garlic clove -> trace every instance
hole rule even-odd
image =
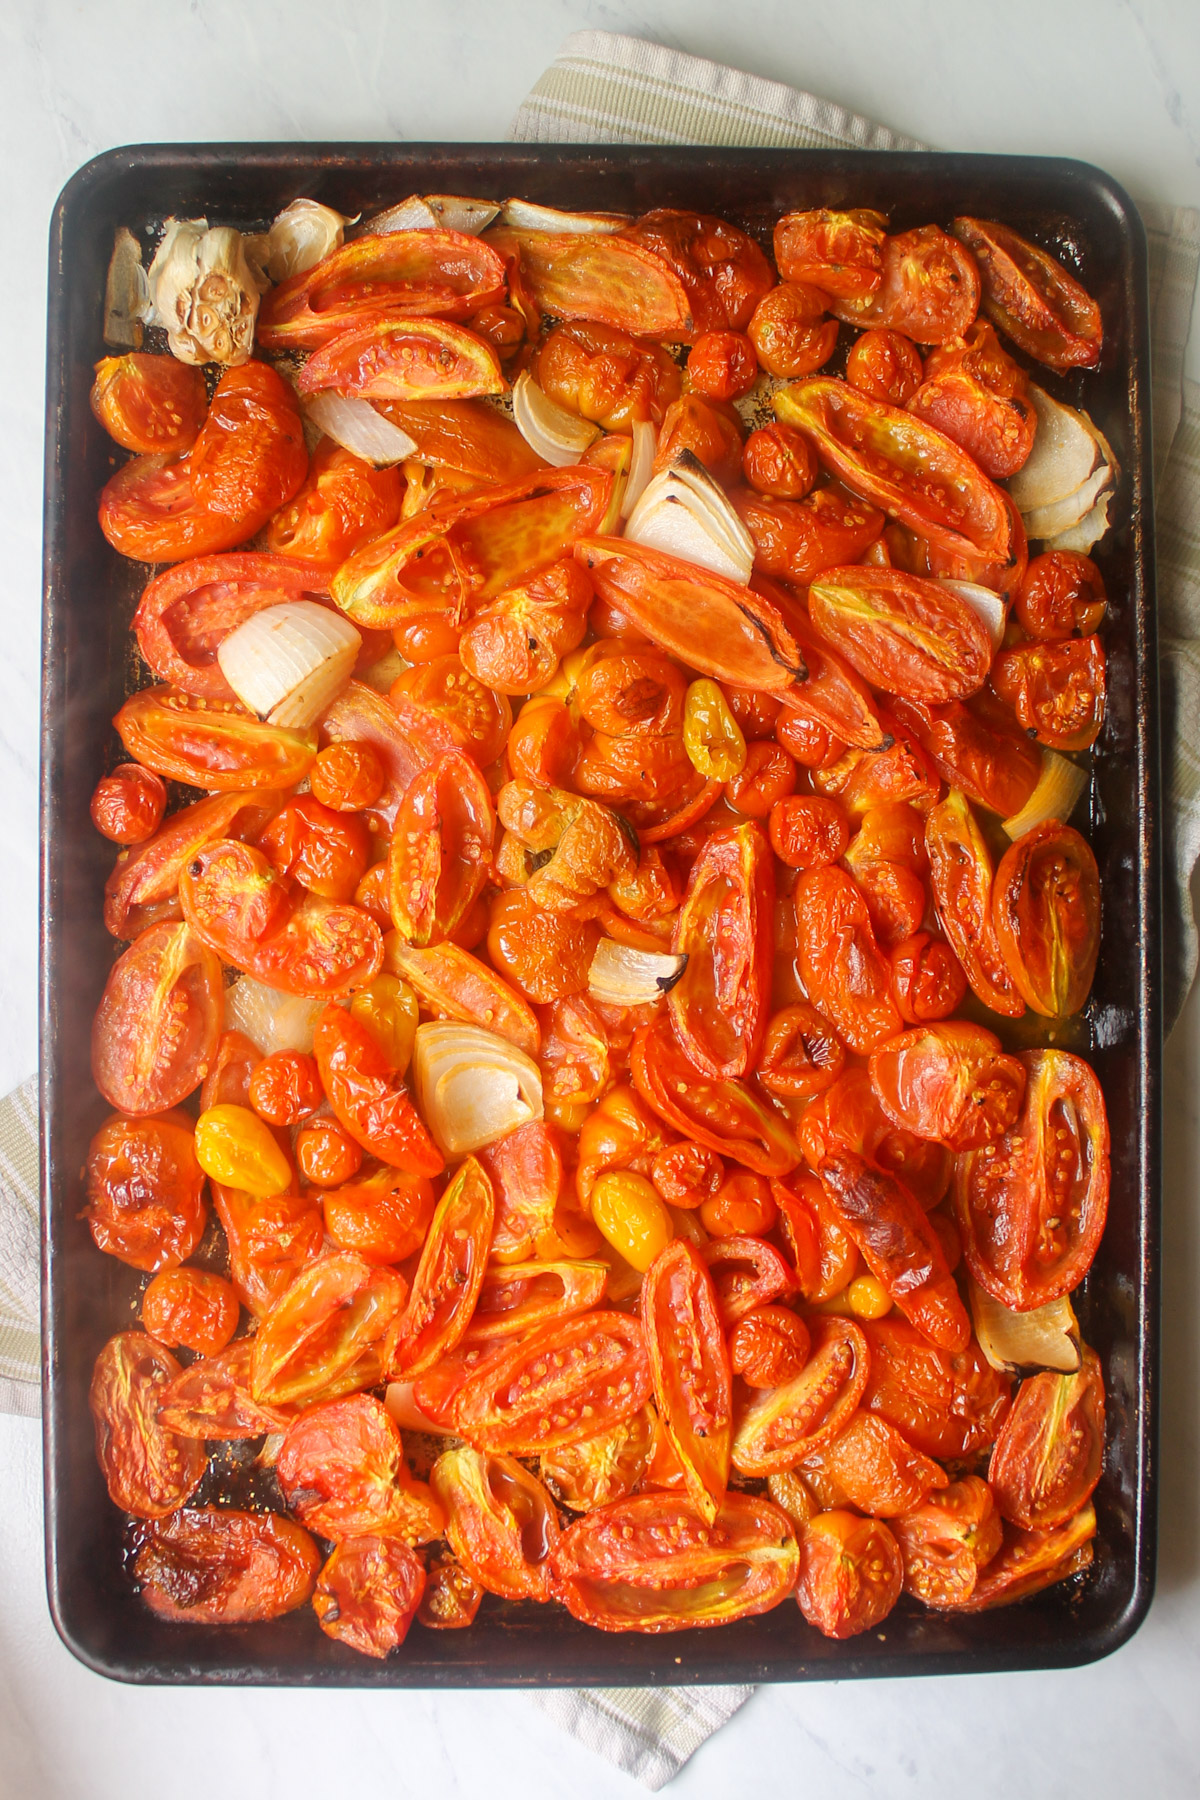
[[[316,1022],[329,1001],[308,999],[274,989],[244,973],[226,992],[226,1028],[243,1032],[265,1056],[280,1050],[312,1051]]]
[[[1027,1368],[1046,1368],[1065,1373],[1077,1370],[1080,1365],[1079,1325],[1067,1296],[1026,1312],[1013,1312],[970,1280],[969,1285],[969,1299],[978,1342],[989,1364],[998,1371],[1014,1373]]]
[[[313,267],[343,243],[345,227],[352,219],[314,200],[299,197],[290,203],[274,220],[267,235],[267,272],[273,281],[279,282]]]
[[[142,264],[141,246],[127,227],[117,229],[106,280],[103,338],[106,345],[118,350],[136,350],[142,348],[144,323],[153,313],[148,275]]]

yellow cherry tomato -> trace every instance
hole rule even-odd
[[[261,1197],[269,1197],[285,1192],[291,1184],[292,1172],[287,1158],[266,1123],[249,1108],[224,1102],[200,1113],[195,1130],[195,1154],[201,1169],[215,1182]]]
[[[418,1002],[415,992],[405,981],[392,974],[383,973],[375,977],[368,987],[355,994],[350,1005],[351,1016],[368,1030],[395,1074],[403,1075],[409,1065],[419,1018]]]
[[[667,1209],[648,1178],[630,1171],[616,1171],[600,1175],[591,1191],[590,1204],[593,1221],[612,1248],[640,1273],[645,1273],[673,1237],[673,1226]]]
[[[745,738],[718,683],[708,678],[700,678],[690,683],[685,698],[683,728],[684,748],[693,767],[707,780],[730,781],[743,771],[748,756]]]

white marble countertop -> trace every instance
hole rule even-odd
[[[1074,155],[1104,166],[1141,199],[1200,206],[1200,10],[1193,0],[1009,0],[993,7],[940,0],[904,7],[882,0],[527,0],[501,7],[484,0],[187,0],[0,0],[0,330],[4,423],[0,438],[3,651],[0,661],[0,1093],[36,1065],[36,815],[45,239],[53,199],[77,166],[111,145],[159,139],[503,139],[515,107],[571,29],[625,30],[806,87],[939,147]],[[1166,1097],[1165,1340],[1161,1557],[1158,1595],[1146,1626],[1127,1647],[1094,1668],[1053,1674],[764,1689],[699,1753],[670,1790],[684,1798],[739,1790],[895,1800],[965,1786],[975,1800],[1027,1793],[1039,1800],[1114,1800],[1133,1791],[1168,1800],[1200,1792],[1200,1440],[1196,1428],[1200,1376],[1200,1001],[1194,999],[1168,1050]],[[519,1695],[122,1689],[88,1673],[57,1642],[46,1611],[42,1581],[39,1439],[35,1422],[0,1416],[0,1800],[123,1800],[132,1792],[204,1800],[215,1790],[267,1800],[401,1796],[634,1795],[637,1786],[562,1735]],[[1188,370],[1200,376],[1200,333],[1194,333]]]

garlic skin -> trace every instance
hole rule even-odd
[[[267,235],[267,251],[266,270],[272,281],[279,282],[310,269],[343,244],[346,225],[353,222],[352,218],[311,199],[299,198],[289,204],[274,220]]]
[[[143,325],[153,314],[147,271],[142,266],[140,245],[127,227],[117,229],[106,280],[103,338],[107,347],[122,350],[140,350],[143,342]]]
[[[251,357],[260,293],[240,235],[233,227],[208,228],[206,220],[171,220],[148,273],[155,314],[154,322],[166,327],[170,351],[182,362],[193,365],[214,362],[226,367],[242,366]]]

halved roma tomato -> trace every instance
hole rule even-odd
[[[403,1522],[404,1506],[400,1483],[404,1471],[401,1436],[379,1399],[360,1393],[306,1408],[287,1428],[275,1467],[287,1507],[304,1526],[333,1542],[365,1533],[393,1530]]]
[[[192,1120],[184,1113],[171,1111],[158,1116],[132,1119],[119,1114],[111,1115],[90,1142],[86,1166],[88,1203],[85,1213],[96,1246],[133,1267],[149,1271],[176,1267],[194,1252],[203,1234],[207,1215],[204,1199],[204,1176],[195,1158]]]
[[[993,1141],[1011,1126],[1019,1111],[1025,1085],[1025,1067],[1014,1057],[1003,1054],[999,1039],[982,1027],[956,1020],[904,1032],[876,1047],[870,1058],[870,1080],[882,1107],[896,1123],[920,1137],[939,1140],[955,1150],[973,1149]]]
[[[297,379],[297,391],[304,395],[331,389],[339,394],[407,401],[426,399],[460,399],[503,392],[506,385],[494,349],[482,338],[464,326],[432,318],[379,318],[341,331],[307,359]]]
[[[262,1317],[286,1291],[303,1268],[317,1258],[324,1247],[325,1233],[320,1207],[313,1199],[289,1193],[263,1198],[213,1182],[213,1204],[226,1236],[229,1251],[231,1278],[241,1301],[255,1316]]]
[[[1088,1501],[1099,1480],[1103,1467],[1105,1432],[1105,1392],[1100,1362],[1094,1351],[1084,1347],[1079,1371],[1065,1375],[1043,1370],[1023,1382],[998,1437],[987,1476],[1001,1516],[1026,1529],[1048,1530],[1066,1523]]]
[[[894,1518],[921,1503],[929,1493],[947,1486],[949,1478],[938,1463],[911,1446],[894,1426],[869,1411],[860,1410],[838,1434],[804,1455],[795,1467],[823,1510],[846,1507],[882,1518]]]
[[[683,1468],[689,1496],[705,1518],[715,1519],[723,1501],[728,1481],[732,1408],[730,1364],[711,1275],[698,1251],[684,1239],[676,1239],[655,1259],[642,1284],[640,1309],[658,1413]]]
[[[758,1308],[791,1294],[794,1288],[793,1276],[783,1256],[774,1246],[759,1236],[734,1234],[716,1238],[702,1245],[700,1253],[712,1277],[720,1316],[727,1329]]]
[[[400,519],[405,483],[397,467],[376,468],[329,439],[322,439],[311,457],[307,478],[292,500],[274,514],[267,529],[267,549],[275,555],[323,570],[327,576],[364,542],[393,527]]]
[[[549,1560],[559,1535],[557,1512],[542,1483],[511,1456],[484,1452],[466,1445],[445,1452],[432,1467],[431,1485],[446,1514],[446,1536],[460,1564],[481,1587],[506,1599],[550,1600]]]
[[[472,759],[458,750],[444,753],[409,786],[395,817],[389,851],[388,897],[390,913],[402,938],[419,947],[452,937],[482,891],[488,877],[496,824],[489,788]]]
[[[311,1598],[322,1631],[355,1651],[383,1659],[402,1644],[426,1592],[426,1572],[418,1556],[398,1535],[386,1533],[357,1535],[339,1542],[322,1568]]]
[[[822,1160],[817,1173],[843,1227],[855,1241],[865,1261],[903,1313],[934,1343],[948,1350],[964,1350],[971,1338],[971,1324],[948,1268],[939,1236],[916,1200],[900,1182],[849,1150],[837,1150]]]
[[[628,333],[583,320],[556,326],[541,343],[532,366],[539,385],[559,405],[601,425],[606,432],[629,432],[635,420],[651,420],[660,427],[668,406],[680,396],[682,375],[664,345],[632,337]]]
[[[975,1339],[961,1352],[937,1347],[907,1320],[894,1313],[881,1319],[865,1321],[862,1328],[870,1348],[870,1372],[863,1398],[863,1407],[894,1425],[911,1445],[931,1457],[956,1461],[970,1457],[992,1443],[1009,1406],[1011,1383],[988,1365]]]
[[[952,231],[974,253],[983,277],[983,308],[989,318],[1027,354],[1055,369],[1096,365],[1102,348],[1102,324],[1099,306],[1056,259],[1008,227],[997,222],[962,216],[952,222]]]
[[[494,1193],[488,1173],[473,1155],[464,1161],[440,1198],[427,1234],[405,1311],[398,1319],[387,1348],[389,1370],[401,1379],[413,1380],[457,1346],[469,1327],[485,1275],[495,1213]]]
[[[712,836],[692,865],[684,903],[677,917],[671,945],[674,954],[687,956],[686,967],[668,994],[668,1007],[676,1033],[687,1056],[710,1077],[718,1080],[742,1076],[756,1063],[766,1022],[773,953],[774,864],[762,827],[750,822]]]
[[[1030,1311],[1073,1290],[1085,1278],[1104,1229],[1109,1191],[1109,1131],[1103,1095],[1092,1069],[1082,1059],[1058,1049],[1021,1053],[1028,1074],[1021,1117],[995,1145],[959,1158],[956,1186],[956,1210],[967,1264],[975,1281],[1002,1304],[1016,1311]]]
[[[1025,737],[957,701],[936,705],[917,703],[911,693],[894,699],[895,714],[914,734],[924,752],[948,786],[961,790],[969,800],[1007,818],[1020,811],[1035,789],[1041,774],[1042,758],[1035,745]]]
[[[708,1520],[692,1499],[682,1494],[656,1492],[614,1501],[571,1523],[559,1539],[551,1558],[553,1593],[576,1619],[603,1630],[657,1632],[719,1625],[767,1611],[782,1601],[795,1585],[798,1557],[795,1533],[786,1515],[768,1500],[741,1493],[728,1493],[715,1520]]]
[[[806,1620],[828,1637],[843,1640],[875,1627],[887,1617],[900,1595],[903,1577],[900,1552],[893,1534],[882,1521],[839,1509],[817,1514],[802,1536],[796,1598]]]
[[[675,1038],[669,1018],[662,1016],[637,1032],[630,1050],[630,1067],[635,1087],[649,1106],[680,1133],[761,1174],[774,1177],[788,1173],[799,1161],[799,1152],[785,1117],[745,1084],[735,1080],[715,1080],[696,1069]]]
[[[766,576],[804,587],[824,568],[857,560],[881,534],[885,516],[875,507],[836,486],[826,486],[798,498],[777,498],[739,487],[732,492],[731,500],[755,542],[755,567]],[[782,424],[774,429],[794,430]]]
[[[861,1328],[848,1318],[831,1317],[813,1320],[811,1356],[796,1377],[777,1388],[754,1393],[736,1423],[731,1457],[735,1468],[743,1475],[760,1477],[786,1469],[842,1431],[856,1411],[865,1388],[869,1369],[869,1350]]]
[[[436,469],[449,469],[483,486],[498,486],[521,481],[547,465],[527,443],[510,419],[482,400],[425,400],[406,402],[382,400],[376,408],[409,435],[415,442],[417,460]]]
[[[414,1174],[430,1176],[441,1172],[445,1164],[407,1093],[375,1037],[366,1026],[339,1007],[330,1004],[319,1017],[314,1035],[314,1051],[322,1082],[334,1112],[350,1136],[381,1161]]]
[[[538,1260],[488,1266],[468,1331],[468,1342],[474,1346],[520,1335],[553,1319],[562,1319],[590,1309],[602,1300],[609,1275],[608,1264],[598,1261],[552,1261]]]
[[[795,425],[814,440],[821,460],[857,493],[950,552],[1007,565],[1016,558],[1016,529],[1003,493],[990,482],[967,453],[908,412],[870,399],[839,379],[817,376],[778,391],[774,398],[775,413],[783,422]]]
[[[105,357],[95,365],[95,378],[90,396],[91,410],[112,438],[125,449],[142,454],[180,454],[190,449],[203,424],[209,398],[201,369],[183,364],[170,354],[153,355],[135,352],[117,357]]]
[[[1002,348],[991,325],[978,320],[963,337],[952,339],[929,355],[921,386],[903,404],[969,452],[988,476],[997,481],[1013,475],[1026,461],[1032,448],[1037,419],[1028,396],[1029,378]]]
[[[939,919],[976,996],[990,1009],[1009,1017],[1018,1017],[1025,1011],[1025,1001],[1017,988],[999,944],[993,920],[993,869],[989,850],[963,791],[952,788],[948,795],[927,814],[925,830],[932,889]]]
[[[676,342],[687,338],[695,328],[690,295],[676,270],[651,248],[620,235],[561,233],[495,228],[488,233],[487,244],[519,266],[521,282],[538,308],[560,319],[586,319],[636,336]]]
[[[277,1512],[250,1512],[215,1506],[177,1510],[170,1518],[141,1527],[134,1536],[132,1570],[144,1603],[160,1618],[174,1622],[220,1625],[237,1625],[273,1619],[300,1606],[310,1597],[321,1558],[313,1538],[299,1525]]]
[[[249,1388],[254,1339],[247,1337],[237,1339],[214,1356],[197,1359],[167,1384],[162,1393],[158,1409],[159,1424],[184,1437],[235,1442],[286,1429],[292,1410],[264,1406],[252,1399]]]
[[[1089,1502],[1064,1524],[1046,1531],[1005,1527],[1002,1548],[980,1573],[970,1598],[956,1604],[955,1610],[973,1612],[1011,1604],[1056,1584],[1089,1567],[1093,1559],[1092,1541],[1098,1528],[1095,1509]]]
[[[854,566],[826,568],[809,587],[809,614],[815,627],[874,687],[934,704],[965,698],[983,687],[992,659],[992,642],[975,609],[940,583],[893,569]]]
[[[178,884],[181,871],[203,845],[226,837],[255,836],[280,803],[276,794],[217,793],[184,808],[170,818],[147,841],[119,855],[105,886],[104,916],[106,928],[116,938],[131,939],[149,925],[167,918],[179,918]]]
[[[139,1116],[167,1111],[188,1096],[203,1080],[214,1057],[224,1017],[224,990],[219,960],[202,939],[185,924],[161,923],[144,931],[112,967],[93,1023],[91,1043],[92,1076],[105,1100],[122,1112]]]
[[[1064,641],[1024,643],[1000,654],[994,666],[990,683],[1001,700],[1011,707],[1021,725],[1041,742],[1065,752],[1089,749],[1099,735],[1106,711],[1106,655],[1098,637],[1092,636]]]
[[[504,297],[504,269],[500,256],[479,238],[448,230],[416,229],[363,236],[337,249],[313,267],[284,280],[264,301],[258,320],[258,340],[264,349],[317,349],[341,332],[379,317],[463,318]]]
[[[309,792],[288,801],[257,837],[257,846],[264,851],[278,874],[325,899],[344,902],[352,899],[371,859],[371,840],[365,820],[355,814],[346,814],[327,807]]]
[[[385,966],[410,984],[427,1007],[440,1016],[480,1025],[512,1042],[535,1058],[540,1048],[541,1034],[536,1015],[518,993],[477,957],[457,945],[446,943],[420,948],[403,944],[394,933],[385,940]]]
[[[164,777],[209,790],[260,790],[293,787],[308,772],[317,750],[315,733],[270,725],[233,703],[207,701],[166,686],[144,688],[127,700],[112,722],[128,752],[139,762]]]
[[[142,1332],[126,1331],[109,1340],[95,1362],[88,1399],[94,1422],[97,1459],[115,1506],[142,1519],[161,1519],[181,1507],[200,1482],[207,1463],[199,1442],[175,1434],[158,1421],[158,1405],[168,1385],[181,1373],[179,1364],[169,1351]]]
[[[809,283],[830,296],[852,299],[874,293],[881,285],[887,221],[883,213],[866,209],[831,210],[823,208],[785,213],[775,224],[773,244],[777,264],[784,281]]]
[[[1070,826],[1048,819],[1012,844],[1001,860],[993,885],[992,912],[996,938],[1013,983],[1027,1004],[1040,1015],[1057,1019],[1077,1012],[1087,1003],[1098,957],[1100,934],[1100,879],[1095,857],[1085,839]]]
[[[251,1369],[251,1393],[255,1400],[277,1406],[333,1397],[377,1384],[381,1375],[380,1349],[385,1335],[400,1312],[406,1297],[405,1281],[392,1269],[375,1267],[356,1255],[333,1251],[306,1265],[267,1313],[255,1337]]]
[[[588,1439],[544,1453],[539,1461],[540,1475],[560,1502],[576,1512],[587,1512],[632,1493],[647,1475],[653,1453],[658,1425],[655,1412],[649,1405],[631,1417]]]
[[[368,984],[380,970],[383,958],[382,934],[374,920],[358,906],[295,894],[258,849],[234,840],[222,840],[198,850],[180,873],[180,898],[184,916],[200,940],[218,952],[222,959],[271,987],[313,999],[339,995]]]
[[[582,1440],[636,1413],[650,1397],[652,1382],[643,1336],[637,1321],[622,1312],[599,1310],[542,1326],[487,1360],[458,1390],[450,1404],[452,1428],[480,1449],[530,1455]]]
[[[892,998],[890,963],[877,943],[864,897],[853,877],[840,867],[830,866],[802,871],[793,889],[797,926],[797,963],[808,997],[831,1022],[849,1048],[864,1054],[900,1029],[900,1018]]]
[[[143,592],[132,622],[142,655],[160,680],[180,691],[205,698],[234,702],[236,698],[217,664],[216,652],[222,640],[255,612],[287,602],[318,597],[327,589],[328,573],[323,567],[252,552],[203,557],[173,566],[150,582]]]
[[[891,1523],[891,1528],[899,1545],[904,1568],[904,1590],[934,1609],[954,1608],[972,1596],[981,1571],[1000,1550],[1004,1530],[988,1484],[977,1476],[969,1475],[942,1490],[931,1492],[922,1503]]]

